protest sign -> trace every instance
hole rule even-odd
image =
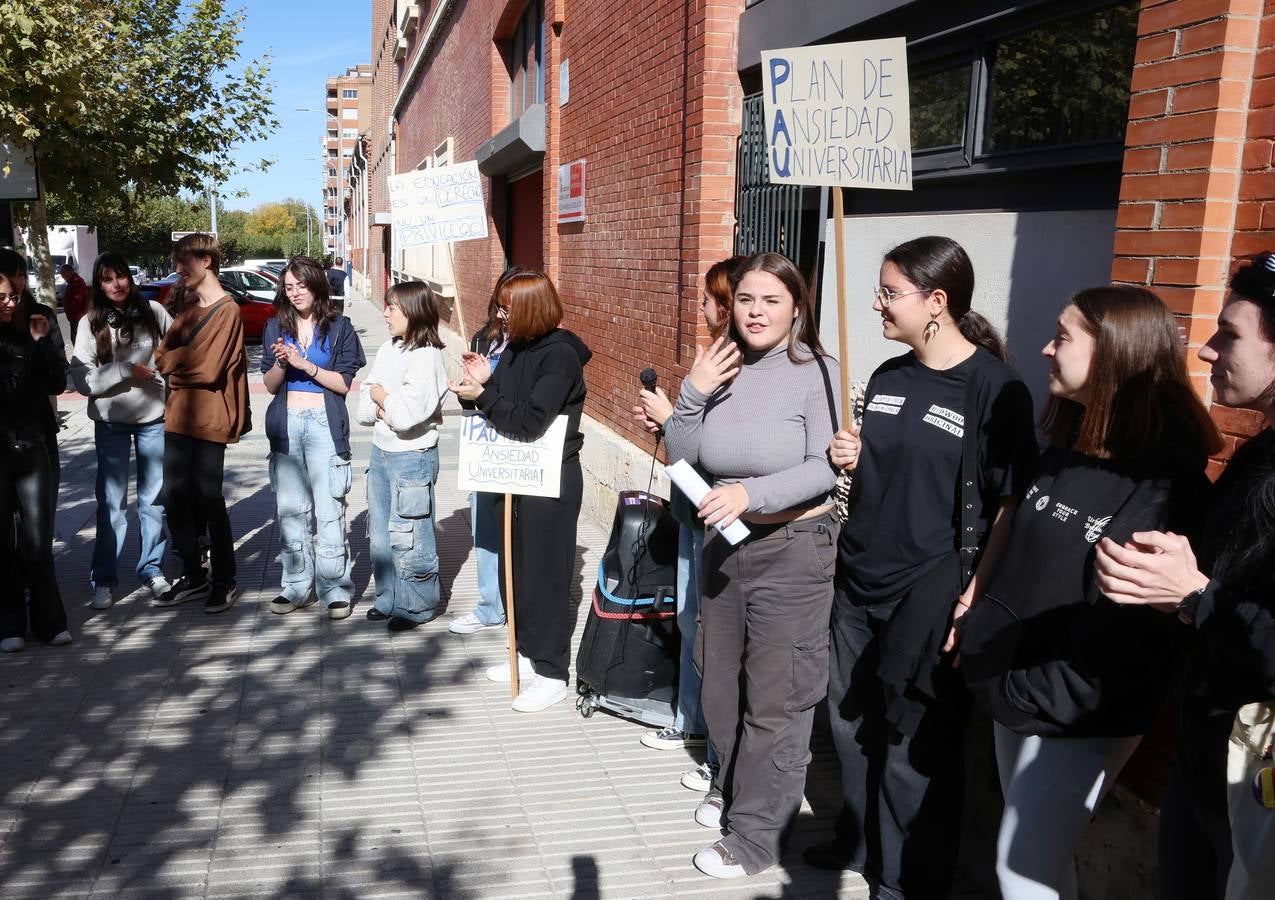
[[[555,498],[559,496],[561,469],[567,422],[565,414],[558,416],[545,434],[535,440],[525,440],[500,433],[488,420],[478,414],[462,417],[460,432],[458,486],[459,491],[478,491]]]
[[[905,41],[902,37],[878,40],[767,51],[762,53],[763,101],[771,183],[910,190],[912,182],[908,81]]]
[[[475,160],[462,163],[419,170],[387,177],[393,228],[400,248],[484,238],[488,237],[487,218],[480,174]]]

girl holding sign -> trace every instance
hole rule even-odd
[[[714,485],[697,509],[706,526],[699,628],[694,655],[703,677],[701,696],[710,741],[720,762],[710,791],[694,813],[698,824],[726,831],[724,837],[694,855],[694,866],[712,877],[729,878],[758,873],[779,861],[782,837],[798,814],[805,782],[814,707],[827,691],[828,631],[836,532],[830,496],[837,475],[826,457],[835,422],[838,364],[822,351],[805,280],[795,264],[777,253],[750,256],[731,276],[733,300],[727,336],[698,351],[666,430],[669,457],[700,467]],[[743,518],[751,534],[735,546],[709,525],[725,528]]]
[[[370,621],[387,621],[389,631],[404,631],[434,619],[440,599],[439,569],[434,518],[434,488],[438,474],[438,434],[447,382],[441,351],[444,345],[438,333],[439,307],[433,291],[421,281],[398,283],[387,291],[383,316],[392,339],[379,348],[370,374],[361,386],[356,417],[361,424],[374,426],[373,446],[367,486],[368,524],[376,599],[366,615]]]
[[[521,690],[511,707],[520,712],[538,712],[566,698],[571,631],[570,598],[576,558],[576,532],[583,491],[579,454],[584,440],[579,425],[586,394],[583,367],[593,355],[577,335],[559,326],[564,310],[552,281],[540,272],[524,272],[510,277],[499,289],[499,304],[508,308],[509,344],[494,374],[487,359],[475,353],[464,354],[464,380],[449,385],[461,400],[471,401],[500,433],[528,440],[540,439],[559,416],[568,417],[557,497],[514,496],[512,543],[503,550],[512,556],[517,647]],[[488,680],[508,683],[512,678],[508,662],[487,669]],[[496,502],[497,519],[503,517],[504,497]]]
[[[947,897],[956,865],[964,782],[963,737],[971,701],[958,672],[942,654],[956,606],[968,606],[976,584],[965,579],[977,558],[993,563],[1017,499],[1026,489],[1037,458],[1031,397],[1021,379],[1004,361],[1004,347],[994,329],[971,308],[975,272],[964,248],[947,237],[915,238],[888,251],[882,264],[872,306],[881,315],[883,335],[911,348],[878,368],[868,382],[862,433],[839,431],[829,450],[834,464],[855,470],[849,516],[839,536],[828,697],[832,730],[841,766],[845,806],[834,841],[808,849],[805,860],[819,868],[852,868],[868,877],[885,897]]]

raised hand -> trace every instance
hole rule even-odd
[[[740,371],[741,354],[736,344],[726,336],[721,336],[707,348],[697,347],[695,359],[687,377],[693,386],[703,394],[710,395],[723,385],[729,382]]]

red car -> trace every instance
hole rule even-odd
[[[249,296],[240,289],[223,278],[219,280],[223,289],[238,305],[243,327],[245,341],[260,341],[267,321],[275,315],[274,303]],[[175,281],[166,280],[139,286],[144,297],[149,300],[154,300],[167,307],[168,298]]]

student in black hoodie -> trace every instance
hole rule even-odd
[[[1096,808],[1158,712],[1179,658],[1180,634],[1151,610],[1117,606],[1101,595],[1094,582],[1094,546],[1104,534],[1123,541],[1136,531],[1185,525],[1193,520],[1208,486],[1204,471],[1207,455],[1221,447],[1217,431],[1189,384],[1179,332],[1170,311],[1153,293],[1138,287],[1110,286],[1083,290],[1074,296],[1058,319],[1057,333],[1042,351],[1052,364],[1043,423],[1051,444],[1014,516],[1009,539],[993,575],[958,618],[962,669],[975,695],[994,717],[996,755],[1006,804],[997,843],[997,874],[1005,900],[1076,897],[1073,853]]]
[[[1124,545],[1105,539],[1098,546],[1098,586],[1109,598],[1121,604],[1146,605],[1175,616],[1196,631],[1184,682],[1177,764],[1162,805],[1160,824],[1160,895],[1168,900],[1253,900],[1270,897],[1275,887],[1275,805],[1269,785],[1275,754],[1275,429],[1275,254],[1265,252],[1236,273],[1213,335],[1198,354],[1212,369],[1211,383],[1218,403],[1262,413],[1267,426],[1236,454],[1215,486],[1210,508],[1195,547],[1184,536],[1160,531],[1135,533]]]
[[[475,352],[464,353],[464,379],[449,385],[461,400],[470,401],[502,433],[529,440],[541,437],[561,414],[568,417],[558,498],[514,496],[512,546],[502,547],[502,555],[512,552],[521,692],[512,705],[516,711],[536,712],[566,698],[570,643],[570,592],[575,563],[577,525],[583,487],[579,456],[583,442],[580,421],[586,395],[583,368],[592,355],[579,336],[559,327],[564,311],[553,282],[542,273],[528,272],[509,277],[500,288],[500,304],[508,308],[508,345],[494,373],[487,358]],[[512,676],[507,663],[487,670],[489,680],[509,682]],[[497,521],[504,519],[503,497],[495,504]]]
[[[23,291],[8,277],[0,273],[0,651],[13,652],[25,649],[28,626],[37,639],[54,646],[72,643],[55,575],[52,548],[53,539],[52,471],[47,446],[49,437],[56,432],[56,419],[47,397],[65,389],[67,364],[63,351],[51,341],[52,325],[46,314],[25,309]],[[29,609],[24,594],[29,589]]]

